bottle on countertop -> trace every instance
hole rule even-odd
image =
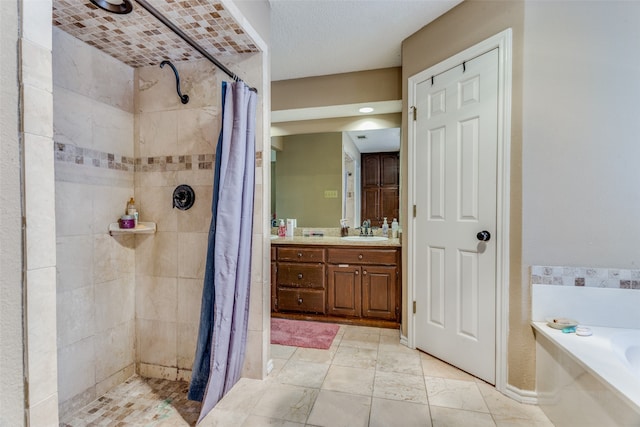
[[[280,219],[280,221],[278,229],[278,236],[281,237],[285,237],[286,233],[286,226],[283,219]]]
[[[392,238],[398,238],[398,233],[399,225],[396,218],[394,218],[392,222],[392,227],[391,225],[392,233]]]
[[[135,201],[133,197],[131,197],[127,204],[127,209],[126,214],[134,217],[134,226],[137,227],[138,223],[139,215],[135,205]]]
[[[386,217],[384,217],[382,227],[382,236],[384,237],[388,237],[389,231],[389,225]]]

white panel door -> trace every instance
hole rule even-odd
[[[423,81],[416,86],[415,187],[416,216],[415,221],[415,291],[416,295],[415,340],[417,347],[490,383],[495,384],[496,280],[496,249],[494,236],[496,230],[498,90],[498,50],[495,49],[448,71]],[[488,241],[479,241],[481,231],[488,231],[491,237]]]

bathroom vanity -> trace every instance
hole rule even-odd
[[[307,237],[273,239],[271,249],[271,272],[272,316],[299,319],[332,321],[342,323],[395,328],[399,326],[401,311],[401,251],[398,239],[390,239],[382,241],[347,241],[338,237],[311,238]]]

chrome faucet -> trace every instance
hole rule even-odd
[[[364,220],[361,227],[360,232],[361,235],[367,236],[372,235],[371,225],[371,221],[369,220]]]

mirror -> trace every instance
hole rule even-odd
[[[298,227],[339,227],[341,218],[346,218],[350,227],[358,226],[360,222],[361,199],[360,188],[360,157],[362,153],[385,152],[399,151],[400,143],[400,128],[395,128],[358,131],[331,132],[290,135],[279,137],[277,143],[272,142],[271,175],[271,205],[272,219],[296,218]]]

